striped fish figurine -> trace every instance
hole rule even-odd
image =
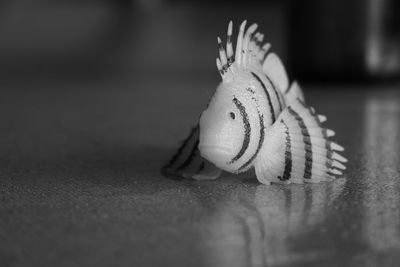
[[[198,123],[170,161],[163,169],[163,173],[168,176],[189,177],[196,179],[214,179],[220,176],[222,170],[232,173],[239,173],[247,171],[254,167],[257,178],[262,184],[279,183],[296,183],[329,181],[343,175],[347,159],[336,152],[345,150],[341,146],[330,140],[334,132],[323,127],[322,123],[327,120],[325,116],[317,115],[312,107],[306,106],[301,88],[296,81],[290,84],[284,67],[278,56],[270,51],[270,43],[262,44],[264,35],[256,31],[258,24],[253,24],[246,29],[246,20],[240,26],[235,53],[232,44],[232,20],[228,27],[226,50],[223,46],[220,38],[218,38],[219,54],[216,64],[222,79],[207,107],[203,112]]]

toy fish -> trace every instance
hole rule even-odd
[[[196,179],[214,179],[220,176],[222,170],[235,174],[247,171],[254,167],[257,179],[264,184],[277,183],[298,183],[328,181],[342,175],[347,160],[335,151],[344,151],[344,148],[330,140],[334,132],[321,126],[327,117],[315,113],[314,109],[305,104],[302,91],[296,80],[290,85],[284,66],[276,54],[270,51],[270,43],[262,44],[264,35],[256,31],[258,24],[253,24],[246,30],[246,21],[242,22],[239,31],[235,53],[232,44],[232,20],[228,27],[226,50],[222,44],[221,40],[218,36],[219,55],[216,64],[222,79],[207,107],[202,113],[199,122],[163,170],[164,174],[169,176],[190,177]]]

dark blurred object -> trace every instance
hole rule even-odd
[[[400,78],[400,24],[399,19],[396,15],[400,9],[399,2],[394,0],[339,0],[335,1],[327,0],[304,0],[302,1],[291,1],[290,10],[289,54],[293,73],[298,77],[309,80],[327,80],[331,81],[338,80],[358,80]]]

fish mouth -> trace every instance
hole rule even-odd
[[[229,164],[226,163],[231,159],[233,152],[232,154],[232,149],[226,146],[217,145],[210,145],[206,144],[208,145],[203,145],[199,146],[200,153],[202,157],[212,163],[219,168],[223,170],[225,170]]]

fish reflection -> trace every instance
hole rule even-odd
[[[392,98],[375,96],[370,98],[366,103],[365,118],[365,130],[364,149],[365,160],[364,181],[363,204],[365,211],[365,220],[363,231],[364,237],[371,248],[376,251],[381,251],[389,249],[400,249],[400,214],[399,210],[400,200],[400,183],[399,170],[400,160],[399,155],[400,125],[399,121],[400,109],[398,98]]]
[[[260,185],[256,188],[252,199],[240,193],[232,193],[228,201],[221,203],[211,220],[209,224],[211,233],[206,237],[210,251],[208,266],[267,266],[294,263],[305,263],[317,260],[326,255],[327,251],[317,247],[312,247],[301,240],[307,234],[312,235],[317,227],[326,220],[329,213],[334,206],[335,201],[341,193],[345,183],[345,179],[339,179],[331,183],[313,184],[286,186],[266,186]]]

